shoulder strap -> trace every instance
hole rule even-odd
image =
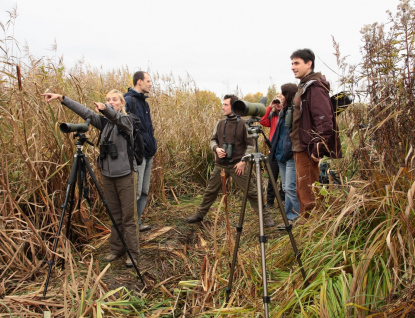
[[[308,81],[303,84],[302,84],[300,96],[301,96],[305,93],[308,88],[309,87],[315,82],[318,80],[310,80]]]
[[[231,143],[232,144],[236,143],[235,142],[235,138],[237,130],[237,128],[241,118],[239,117],[241,116],[237,116],[236,121],[235,130],[233,135],[233,139]],[[225,144],[226,136],[226,127],[228,118],[225,119],[224,130],[223,137],[223,141]]]
[[[101,119],[102,129],[100,131],[99,136],[97,141],[96,146],[100,146],[99,145],[101,139],[102,133],[108,122],[108,121],[104,116],[100,116],[102,117]]]
[[[134,144],[132,144],[131,143],[130,136],[126,134],[123,130],[120,130],[120,134],[124,137],[127,143],[127,154],[128,154],[131,171],[134,171],[133,165],[134,155]],[[132,97],[134,101],[132,112],[127,113],[130,119],[134,126],[134,122],[132,116],[133,115],[135,115],[134,110],[135,112],[135,99],[136,98]],[[133,140],[133,143],[136,141],[134,140]],[[134,139],[134,135],[133,134],[133,139]]]
[[[115,125],[113,125],[110,129],[106,136],[105,135],[104,142],[108,142],[108,140],[112,132],[115,127]]]
[[[113,125],[110,129],[107,134],[104,138],[104,142],[108,142],[108,140],[112,132],[115,127],[115,125]],[[100,133],[99,138],[98,136],[97,146],[98,146],[101,139],[103,128]]]

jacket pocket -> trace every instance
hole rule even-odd
[[[143,136],[144,144],[144,153],[146,158],[148,158],[152,157],[156,153],[157,145],[156,141],[154,137],[147,133],[145,133],[141,136]]]
[[[293,157],[292,144],[289,135],[289,133],[285,133],[285,134],[283,138],[283,153],[285,160],[288,160],[292,158]]]

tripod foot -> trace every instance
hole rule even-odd
[[[231,288],[228,286],[226,289],[226,303],[228,303],[230,298]]]
[[[276,228],[277,230],[282,231],[286,230],[287,231],[291,231],[293,227],[293,222],[291,221],[289,221],[289,225],[287,226],[283,223],[279,224]]]

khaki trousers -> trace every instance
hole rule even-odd
[[[307,151],[302,152],[294,152],[294,156],[296,172],[296,190],[297,196],[300,206],[300,215],[307,217],[309,216],[307,212],[311,211],[315,206],[315,199],[314,194],[312,190],[312,184],[318,180],[319,176],[319,165],[310,158]]]
[[[110,178],[103,176],[103,188],[105,197],[108,203],[108,206],[114,218],[116,226],[119,229],[123,236],[132,256],[137,260],[139,256],[139,233],[138,216],[136,212],[137,175],[135,171],[125,176],[114,178]],[[110,250],[110,254],[121,255],[125,253],[124,247],[113,224],[111,226],[111,233],[109,238]]]
[[[240,176],[236,175],[235,170],[232,165],[227,166],[223,166],[216,164],[209,180],[208,185],[205,191],[202,202],[199,206],[197,210],[197,214],[204,217],[208,212],[211,206],[216,199],[218,194],[222,187],[221,176],[221,169],[223,168],[227,177],[231,176],[236,183],[238,187],[244,191],[247,177],[247,170],[246,168],[244,174]],[[247,198],[250,203],[252,208],[258,213],[258,204],[257,189],[253,186],[252,179],[248,190],[248,194]]]

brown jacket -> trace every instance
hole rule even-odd
[[[238,123],[238,121],[236,116],[223,119],[218,122],[214,130],[211,140],[210,144],[211,148],[215,153],[215,162],[221,165],[234,165],[242,160],[240,159],[245,155],[253,152],[253,139],[249,136],[245,120],[240,118]],[[229,162],[229,159],[225,158],[219,158],[216,154],[216,148],[223,148],[224,141],[228,144],[234,143],[234,150],[232,156],[232,162]],[[225,122],[226,124],[226,132],[225,129]]]
[[[300,112],[298,121],[293,123],[292,134],[299,134],[299,145],[295,149],[294,140],[298,140],[295,136],[291,137],[293,141],[293,146],[294,151],[301,149],[308,152],[309,155],[313,154],[318,158],[325,156],[333,158],[342,158],[340,139],[338,132],[338,128],[329,95],[330,85],[320,73],[312,73],[305,78],[300,82],[299,89],[294,99],[294,102]]]

